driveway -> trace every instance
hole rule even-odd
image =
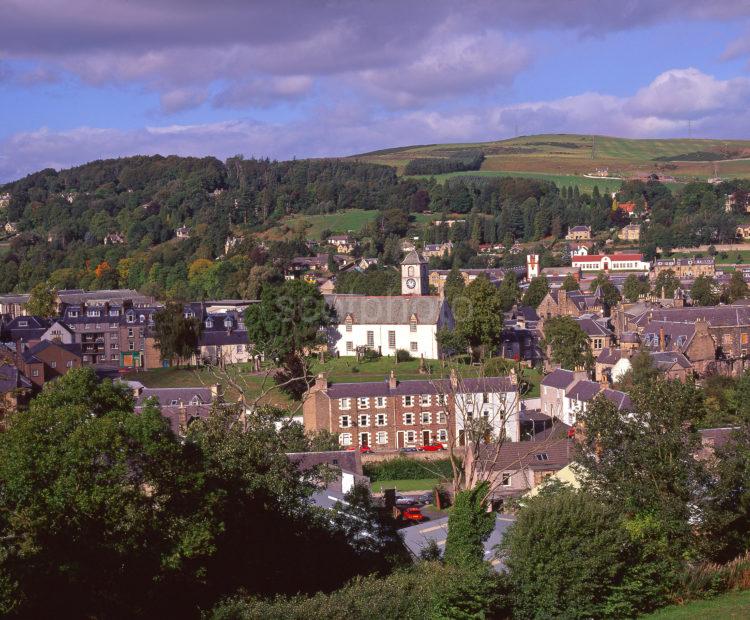
[[[444,552],[448,529],[448,516],[428,521],[401,529],[399,533],[402,537],[407,547],[416,558],[430,540],[434,540],[440,549]],[[485,559],[491,562],[496,571],[500,571],[503,567],[500,560],[492,559],[495,554],[494,547],[500,543],[508,527],[515,521],[515,517],[507,514],[497,514],[495,527],[489,538],[485,543]]]

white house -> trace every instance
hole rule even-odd
[[[455,429],[459,445],[464,445],[464,430],[468,422],[482,418],[490,425],[494,436],[499,436],[504,433],[504,441],[520,442],[520,422],[521,400],[515,375],[508,377],[490,377],[462,380],[457,385],[454,372],[451,376],[453,384],[455,403]]]
[[[59,342],[63,344],[71,344],[75,342],[75,339],[73,334],[69,327],[63,323],[55,320],[50,327],[41,335],[40,340],[47,341],[52,341]]]
[[[594,255],[572,256],[572,265],[584,271],[633,271],[648,272],[650,269],[650,263],[643,260],[643,255],[638,253],[631,254]]]
[[[426,261],[415,252],[411,252],[402,263],[402,296],[333,295],[326,297],[327,304],[335,310],[338,321],[329,331],[329,348],[335,354],[353,356],[361,348],[374,349],[384,355],[394,355],[398,349],[406,350],[416,357],[435,359],[439,356],[436,334],[439,328],[453,325],[453,318],[448,304],[437,296],[428,295],[429,286]]]

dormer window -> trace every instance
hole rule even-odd
[[[145,322],[146,317],[144,316],[146,315],[141,314],[139,317],[139,322]]]
[[[351,332],[352,330],[353,320],[351,315],[347,315],[345,319],[345,326],[346,332]]]
[[[19,327],[28,327],[29,324],[27,320],[23,320],[18,322]]]
[[[232,327],[233,322],[231,318],[227,317],[224,321],[224,326],[225,328],[229,328]]]
[[[126,322],[129,323],[134,323],[135,321],[135,315],[132,313],[128,313],[126,317]]]
[[[99,317],[101,314],[100,310],[96,309],[90,309],[85,313],[90,317]]]
[[[68,313],[68,317],[71,318],[76,318],[79,316],[79,312],[76,310],[69,310]]]
[[[213,328],[213,320],[209,318],[210,319],[206,319],[205,324],[206,328]]]
[[[170,401],[170,406],[178,406],[179,403],[178,400],[174,399]]]
[[[109,312],[109,316],[119,316],[120,314],[119,310],[115,310],[110,310]]]
[[[416,332],[417,330],[417,319],[416,315],[412,315],[409,322],[410,324],[410,332]]]
[[[202,401],[199,396],[197,396],[197,395],[193,397],[190,402],[191,405],[197,405],[202,404]]]

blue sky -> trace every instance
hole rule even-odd
[[[98,158],[147,153],[229,156],[239,154],[280,158],[342,155],[407,144],[501,139],[519,133],[564,132],[599,133],[632,137],[686,137],[689,121],[694,137],[750,138],[750,2],[709,2],[661,0],[467,1],[277,0],[273,3],[234,0],[2,0],[0,8],[0,181],[13,179],[43,167],[65,167]]]

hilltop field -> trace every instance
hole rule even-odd
[[[428,158],[448,158],[470,150],[480,150],[486,155],[480,170],[437,175],[438,180],[457,175],[529,176],[553,181],[560,185],[578,185],[581,190],[590,190],[595,184],[602,190],[616,191],[621,181],[615,179],[592,179],[584,176],[606,167],[610,177],[630,177],[641,174],[655,173],[674,178],[678,182],[707,179],[716,176],[727,178],[750,178],[750,140],[668,139],[629,139],[601,136],[569,134],[545,134],[491,142],[411,146],[389,149],[353,156],[357,160],[394,166],[402,175],[407,164],[412,160]]]

